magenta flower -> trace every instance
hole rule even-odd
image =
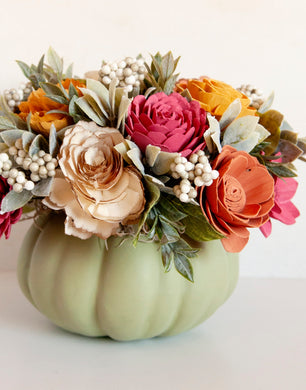
[[[21,208],[11,212],[7,212],[3,214],[0,214],[0,239],[4,233],[6,239],[8,239],[11,231],[11,225],[17,222],[20,218],[22,213],[22,209]],[[0,178],[0,208],[3,199],[5,196],[10,190],[11,189],[5,178],[4,179],[1,175]]]
[[[135,97],[129,108],[126,126],[126,131],[144,154],[148,145],[159,146],[162,151],[174,153],[179,152],[186,158],[192,153],[204,148],[205,144],[203,135],[208,126],[205,110],[201,108],[199,103],[195,101],[188,102],[184,97],[177,93],[173,93],[168,95],[162,92],[153,95],[146,99],[142,94]]]
[[[269,214],[270,218],[274,218],[285,224],[290,225],[295,223],[295,220],[300,214],[298,210],[291,201],[292,197],[295,195],[298,185],[297,181],[292,178],[282,178],[274,177],[275,185],[274,189],[275,193],[275,203],[272,209]],[[271,234],[272,226],[271,219],[260,227],[260,229],[264,236],[267,237]]]

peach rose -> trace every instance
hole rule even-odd
[[[67,115],[59,113],[52,113],[48,114],[49,111],[54,110],[58,110],[68,112],[68,105],[58,103],[46,97],[46,95],[42,88],[39,88],[31,93],[27,101],[20,103],[19,108],[20,112],[19,115],[25,122],[30,112],[31,114],[31,119],[30,124],[33,130],[43,135],[48,137],[52,123],[54,125],[57,131],[73,123],[72,119],[67,113]],[[76,87],[85,87],[85,84],[75,79],[66,79],[62,84],[67,91],[71,82]]]
[[[249,234],[248,227],[259,227],[264,224],[269,220],[269,213],[274,205],[274,181],[265,166],[261,165],[256,158],[243,151],[238,151],[230,146],[224,146],[222,151],[212,163],[212,168],[219,171],[219,176],[210,187],[201,187],[200,198],[200,205],[203,213],[214,227],[226,237],[221,240],[225,249],[229,252],[238,252],[242,250],[247,243],[249,238]]]
[[[76,126],[66,131],[59,155],[59,163],[61,170],[55,177],[49,197],[44,199],[44,204],[55,210],[64,209],[67,215],[65,226],[66,234],[76,236],[83,239],[87,239],[93,234],[105,239],[113,235],[118,231],[120,224],[127,225],[136,223],[144,208],[144,190],[138,173],[134,168],[124,166],[122,156],[114,149],[115,145],[123,141],[123,137],[119,131],[113,128],[101,128],[93,122],[80,121]]]
[[[210,113],[219,120],[228,107],[235,99],[239,98],[241,102],[242,108],[241,112],[239,116],[240,117],[248,115],[256,115],[256,109],[249,107],[250,101],[246,96],[229,85],[223,82],[205,77],[201,77],[200,79],[181,79],[176,85],[176,91],[181,92],[187,88],[190,93],[192,98],[200,103],[201,107],[206,111]]]

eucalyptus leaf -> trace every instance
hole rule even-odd
[[[33,196],[31,192],[26,190],[24,190],[20,193],[18,193],[14,191],[11,191],[2,199],[1,208],[0,214],[4,214],[4,213],[13,211],[22,207],[31,200]]]

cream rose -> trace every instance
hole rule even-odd
[[[115,145],[123,141],[123,137],[119,131],[113,128],[101,128],[93,122],[80,121],[76,126],[66,131],[59,155],[59,163],[61,170],[55,177],[49,197],[44,199],[44,204],[53,209],[57,210],[64,209],[67,215],[65,223],[65,234],[76,236],[83,239],[87,239],[93,234],[105,239],[116,233],[121,225],[135,224],[144,208],[145,199],[143,187],[139,175],[133,167],[125,167],[121,155],[114,149]]]

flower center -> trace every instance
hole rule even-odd
[[[95,147],[91,147],[93,148],[89,148],[85,153],[85,156],[84,156],[86,164],[90,165],[91,166],[97,166],[101,165],[104,160],[105,160],[105,156],[102,150]]]
[[[224,179],[225,189],[225,193],[224,200],[225,204],[230,211],[236,212],[240,212],[244,209],[246,201],[246,197],[245,192],[242,187],[239,181],[238,180],[231,176],[226,176]]]

